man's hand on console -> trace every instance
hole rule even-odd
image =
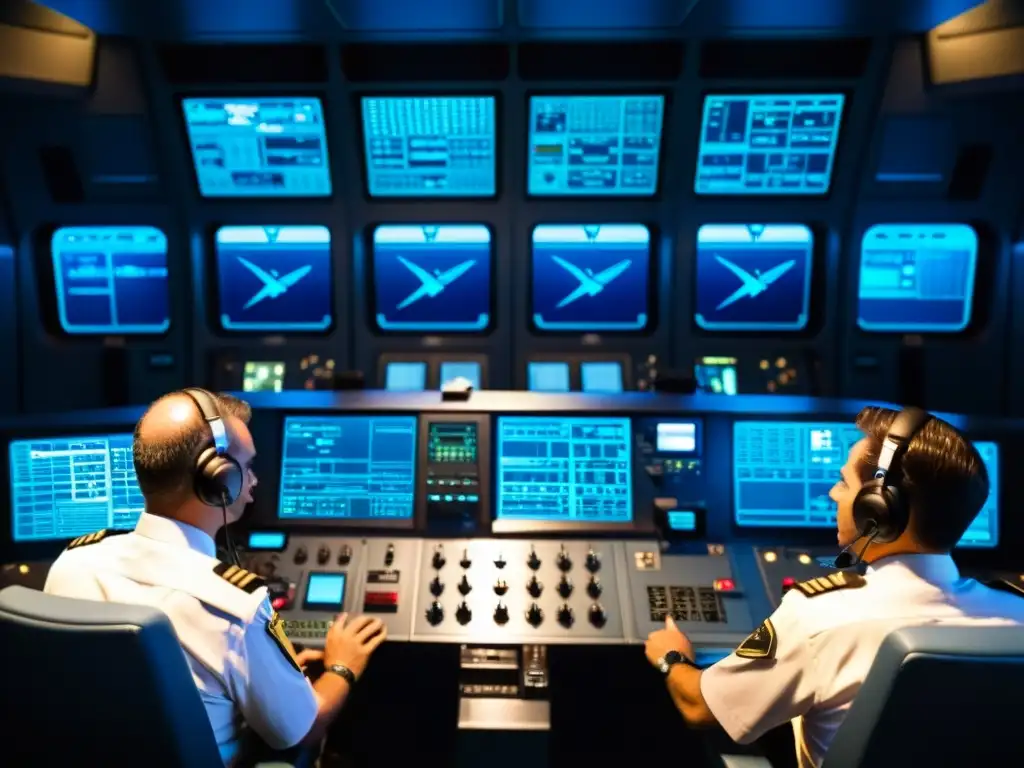
[[[668,652],[677,651],[691,661],[695,660],[694,650],[691,642],[677,627],[671,617],[666,617],[665,627],[650,633],[645,645],[645,651],[647,659],[653,666],[657,667]]]
[[[306,648],[297,652],[296,659],[299,665],[305,673],[309,664],[317,662],[322,662],[324,658],[324,651],[317,649],[310,649]]]
[[[351,671],[357,679],[365,669],[372,654],[386,638],[387,634],[386,628],[380,620],[362,616],[348,621],[347,614],[339,614],[327,634],[323,656],[324,666],[328,669],[334,665],[340,665]]]

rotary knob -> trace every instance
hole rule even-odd
[[[440,581],[439,577],[435,577],[430,584],[430,591],[433,596],[438,597],[443,593],[444,589],[444,584]]]
[[[495,567],[499,569],[504,569],[506,562],[502,554],[499,554],[497,558],[494,562]]]
[[[586,556],[585,567],[592,573],[596,573],[601,567],[601,560],[599,554],[592,549],[591,549]]]
[[[527,586],[527,591],[530,596],[534,598],[538,598],[541,596],[543,589],[543,585],[537,580],[536,576],[533,576]]]
[[[463,596],[468,595],[472,588],[467,578],[464,574],[458,586],[458,590]]]
[[[464,600],[456,610],[455,617],[459,624],[464,625],[468,624],[472,618],[472,612]]]
[[[434,569],[439,570],[445,565],[446,561],[443,551],[443,545],[438,545],[435,549],[432,559],[432,565]]]
[[[536,553],[535,548],[531,547],[531,552],[529,557],[527,561],[527,565],[530,569],[535,571],[538,570],[541,565],[541,561]]]
[[[460,565],[463,569],[467,569],[471,567],[472,563],[471,559],[468,556],[468,550],[464,549],[463,551],[462,558],[460,561]]]
[[[296,551],[294,557],[294,562],[297,564],[302,564],[306,562],[308,558],[308,553],[306,547],[300,546]]]
[[[589,619],[592,625],[598,628],[603,627],[607,621],[607,614],[601,605],[595,602],[590,608],[588,614]]]
[[[317,555],[317,561],[319,565],[325,565],[328,561],[330,557],[330,550],[326,545],[322,545],[319,549]]]
[[[526,619],[529,624],[534,627],[538,627],[543,621],[544,615],[539,606],[534,601],[526,612]]]
[[[602,594],[603,588],[599,581],[596,577],[592,576],[587,585],[587,592],[588,596],[595,600]]]
[[[573,583],[564,575],[563,575],[557,587],[558,594],[564,599],[568,599],[571,595],[573,591]]]
[[[567,604],[563,604],[558,610],[557,617],[559,624],[568,629],[574,624],[574,615],[572,609]]]
[[[352,554],[352,548],[346,544],[340,548],[337,563],[342,566],[347,565],[351,562]]]
[[[442,622],[444,617],[444,613],[443,608],[439,602],[434,601],[426,611],[426,616],[427,620],[432,626],[436,626]]]
[[[573,563],[563,544],[558,555],[557,554],[556,563],[558,568],[564,572],[569,571],[572,567]]]
[[[503,580],[498,580],[493,587],[494,591],[498,596],[502,596],[506,594],[508,590],[508,584]]]
[[[494,612],[493,617],[496,624],[503,625],[509,621],[509,615],[508,608],[500,602],[499,603]]]

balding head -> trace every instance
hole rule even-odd
[[[148,505],[162,505],[175,502],[191,492],[196,458],[203,447],[212,441],[211,434],[198,408],[189,396],[179,392],[161,397],[150,406],[136,425],[133,446],[134,464],[139,485]],[[246,425],[252,413],[247,403],[228,395],[218,394],[213,396],[223,417],[230,437],[235,436],[232,421],[236,419]]]

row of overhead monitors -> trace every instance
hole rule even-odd
[[[732,484],[711,485],[701,467],[705,453],[703,419],[690,417],[546,416],[498,415],[493,419],[493,456],[478,456],[480,422],[450,425],[458,434],[425,435],[431,462],[491,463],[494,468],[494,499],[487,499],[496,519],[613,524],[633,523],[634,427],[656,434],[658,455],[675,457],[687,465],[694,498],[712,498],[711,515],[730,510],[736,528],[834,530],[836,509],[828,496],[851,445],[862,436],[851,423],[739,420],[732,424]],[[417,462],[420,422],[416,415],[308,415],[284,417],[276,516],[282,521],[315,520],[325,523],[373,525],[374,521],[413,523],[418,475],[424,464]],[[133,470],[131,433],[82,436],[17,438],[9,444],[9,485],[13,541],[20,542],[70,538],[102,528],[131,528],[144,507]],[[961,541],[960,547],[993,548],[999,543],[1000,466],[998,442],[975,442],[988,471],[991,490],[983,509]],[[536,485],[537,474],[553,478],[554,489]]]
[[[363,96],[358,98],[361,121],[366,195],[372,199],[491,198],[499,196],[499,104],[497,95]],[[705,96],[694,191],[699,195],[759,196],[764,195],[823,196],[828,194],[845,101],[844,94],[721,94]],[[658,195],[666,105],[664,93],[529,95],[527,193],[532,197],[650,198]],[[332,187],[324,106],[315,97],[188,97],[181,102],[200,194],[205,197],[262,198],[329,197]]]
[[[368,325],[374,334],[486,334],[495,328],[494,236],[487,224],[397,224],[380,224],[367,233]],[[536,334],[596,333],[643,333],[653,330],[658,317],[656,234],[645,224],[539,224],[532,230],[529,321]],[[331,233],[327,226],[222,226],[212,235],[210,275],[213,329],[220,333],[328,333],[336,325],[335,282]],[[705,224],[697,232],[694,262],[693,325],[704,333],[800,333],[809,330],[815,269],[822,269],[813,228],[803,224]],[[868,333],[959,333],[968,329],[972,318],[979,247],[978,233],[967,224],[878,224],[863,233],[856,306],[856,326]],[[167,236],[149,226],[59,227],[49,239],[57,323],[47,323],[68,335],[159,335],[171,328]]]

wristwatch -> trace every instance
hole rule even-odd
[[[331,672],[345,679],[349,686],[354,686],[356,682],[356,675],[347,667],[341,664],[332,664],[325,667],[325,672]]]
[[[658,669],[666,676],[670,673],[672,667],[676,664],[684,664],[699,669],[701,668],[695,662],[676,650],[671,650],[658,660],[657,665]]]

